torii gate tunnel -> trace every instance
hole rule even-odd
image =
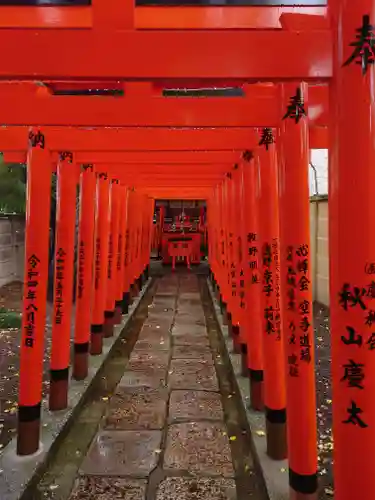
[[[6,161],[27,162],[26,261],[23,306],[17,454],[30,456],[39,448],[48,265],[51,173],[58,172],[52,347],[50,362],[49,408],[54,411],[66,408],[70,376],[82,381],[87,375],[91,356],[101,353],[103,337],[110,336],[149,273],[152,220],[155,199],[206,199],[210,274],[231,330],[235,350],[242,353],[243,371],[249,378],[252,408],[264,412],[267,429],[267,453],[274,461],[288,457],[291,500],[318,498],[317,447],[308,176],[310,148],[329,148],[329,228],[335,500],[373,500],[375,492],[372,458],[375,448],[375,334],[373,330],[375,299],[373,275],[375,267],[375,149],[374,124],[375,0],[337,0],[301,2],[301,6],[182,7],[136,6],[132,0],[93,0],[89,7],[54,6],[54,16],[48,16],[48,7],[0,7],[0,121],[0,147]],[[80,203],[74,353],[70,360],[76,185],[80,185]],[[197,88],[242,88],[239,96],[198,95]],[[170,89],[191,89],[173,93]]]

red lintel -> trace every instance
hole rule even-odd
[[[263,28],[272,29],[281,28],[280,17],[283,13],[303,14],[325,16],[327,7],[241,7],[233,7],[229,8],[217,6],[205,7],[201,6],[195,7],[191,6],[177,7],[151,7],[141,6],[134,9],[134,23],[136,29],[230,29]],[[90,7],[52,7],[48,6],[28,7],[20,7],[0,7],[0,28],[92,28],[92,12]]]
[[[125,126],[184,127],[277,127],[281,118],[278,103],[278,89],[276,85],[249,85],[245,87],[245,97],[211,97],[207,98],[191,97],[163,97],[152,93],[151,87],[147,90],[138,89],[141,84],[126,84],[124,97],[72,96],[55,96],[50,94],[46,88],[41,88],[29,83],[7,83],[0,83],[0,96],[1,124],[6,125],[28,125],[49,126],[53,125],[97,127],[104,126],[121,127]],[[328,125],[328,85],[315,85],[309,87],[308,108],[310,123],[319,126]]]
[[[89,163],[100,164],[123,164],[124,170],[128,164],[150,165],[151,164],[209,164],[224,163],[233,164],[241,160],[242,150],[232,151],[211,151],[156,151],[148,152],[143,151],[131,152],[77,152],[75,155],[76,162],[80,164]]]
[[[260,132],[249,128],[215,129],[170,129],[164,128],[154,129],[150,128],[134,129],[112,129],[106,128],[93,130],[50,128],[43,128],[46,139],[46,146],[52,151],[60,151],[64,150],[94,152],[101,151],[105,156],[105,152],[128,151],[158,151],[184,151],[189,152],[193,150],[202,151],[219,150],[226,151],[250,149],[256,148],[260,141]],[[0,152],[21,152],[21,158],[24,158],[28,147],[28,129],[24,127],[0,128]],[[328,145],[328,132],[326,127],[312,127],[310,131],[310,149],[326,149]]]
[[[320,80],[330,78],[332,71],[332,42],[330,30],[320,30],[301,32],[277,30],[195,30],[125,31],[103,32],[94,30],[28,29],[0,29],[0,47],[11,47],[11,50],[3,50],[0,71],[0,79],[36,80],[53,79],[142,79],[177,78],[181,79],[200,78],[222,79],[233,78],[240,81]]]
[[[183,151],[200,150],[238,150],[256,147],[260,140],[260,134],[252,128],[179,129],[161,128],[102,128],[90,130],[65,127],[44,127],[45,143],[49,150],[54,151],[70,150],[75,151],[107,151],[111,152],[120,151],[154,151],[179,150]],[[2,127],[0,131],[0,151],[26,151],[28,147],[28,127]]]

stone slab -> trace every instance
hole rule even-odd
[[[195,344],[193,345],[173,345],[172,358],[177,359],[196,359],[200,360],[213,361],[211,350],[205,346],[199,346]]]
[[[171,361],[169,376],[169,385],[172,390],[177,389],[203,390],[210,391],[218,391],[219,389],[218,382],[215,369],[212,363],[202,360],[188,360],[176,359]]]
[[[159,343],[159,345],[161,341],[164,341],[169,338],[170,332],[169,328],[165,329],[159,328],[161,329],[148,328],[142,329],[138,337],[138,340],[145,340],[150,342],[151,343]]]
[[[84,476],[78,478],[72,493],[69,498],[69,500],[88,500],[92,499],[99,500],[113,500],[117,499],[128,500],[145,500],[147,483],[146,480],[112,477],[90,476]]]
[[[191,422],[171,425],[168,430],[166,448],[164,458],[164,469],[194,473],[198,473],[206,475],[228,477],[233,477],[234,473],[228,436],[227,435],[225,425],[217,423],[208,424],[207,422]]]
[[[177,310],[179,314],[197,314],[201,316],[203,315],[203,310],[200,298],[199,300],[193,301],[191,300],[187,301],[178,301],[177,304]]]
[[[209,347],[209,340],[207,334],[179,334],[173,336],[173,344],[176,346],[192,346]]]
[[[146,352],[144,356],[137,357],[136,355],[144,351],[136,351],[133,358],[131,358],[126,369],[128,371],[140,372],[145,370],[145,368],[150,369],[156,370],[161,369],[166,369],[168,365],[168,357],[164,355],[164,358],[156,356],[150,351]],[[170,354],[166,351],[155,351],[166,355]]]
[[[175,291],[177,292],[177,286],[173,284],[173,286],[169,288],[169,291],[167,289],[167,293],[162,293],[162,290],[157,289],[157,291],[154,297],[154,302],[167,302],[169,301],[175,303],[176,301],[176,297],[177,293],[173,296],[172,298],[169,292],[174,290]]]
[[[177,326],[195,325],[200,326],[205,326],[205,320],[204,316],[198,313],[194,315],[188,314],[179,314],[175,316],[174,324]]]
[[[188,420],[192,421],[201,420],[223,420],[224,416],[221,401],[221,396],[217,393],[211,392],[184,390],[177,390],[171,392],[169,408],[169,421],[175,421]]]
[[[229,500],[236,500],[236,485],[234,479],[212,478],[195,478],[169,477],[160,483],[156,495],[156,500]]]
[[[207,331],[205,327],[201,325],[191,324],[188,324],[184,325],[174,325],[171,331],[172,335],[183,335],[187,334],[196,335],[207,335]]]
[[[148,477],[157,464],[159,458],[162,435],[161,431],[153,430],[151,431],[100,431],[97,435],[81,467],[81,471],[84,475],[113,476],[121,476]]]
[[[185,286],[182,286],[182,291],[180,291],[179,300],[178,298],[179,301],[183,300],[194,301],[199,301],[199,303],[201,303],[201,299],[199,291],[197,287],[195,286],[191,286],[188,288],[185,283]]]
[[[205,326],[205,318],[203,313],[198,311],[197,312],[189,314],[185,314],[181,313],[181,312],[175,315],[175,324],[180,325],[191,324],[195,324],[201,326]]]
[[[153,388],[158,388],[162,387],[166,385],[167,372],[167,368],[153,368],[145,367],[137,371],[125,371],[125,372],[118,385],[118,387],[141,387],[143,386]]]
[[[177,294],[178,290],[177,286],[172,284],[171,286],[162,287],[158,287],[156,297],[161,299],[163,298],[167,298],[173,296],[173,299]]]
[[[175,314],[175,310],[174,306],[163,304],[153,304],[152,307],[148,307],[148,321],[168,321],[172,319]]]
[[[166,317],[165,316],[161,318],[155,317],[153,314],[152,318],[148,317],[143,325],[143,329],[147,329],[151,328],[156,329],[160,329],[169,330],[171,327],[173,320],[173,315]]]
[[[108,408],[104,426],[106,430],[155,430],[162,429],[164,426],[167,410],[168,391],[164,389],[157,390],[146,387],[131,389],[123,388],[119,387],[116,392],[112,397]]]
[[[131,362],[132,364],[137,363],[144,364],[145,366],[149,366],[158,365],[163,366],[168,365],[169,361],[169,356],[170,356],[169,352],[160,350],[154,351],[148,351],[136,350],[138,351],[133,351],[129,360],[128,370]]]
[[[152,303],[152,308],[150,309],[157,310],[162,310],[165,312],[172,312],[175,310],[176,302],[176,298],[172,296],[168,298],[160,298],[156,297]]]
[[[197,315],[201,317],[204,317],[204,311],[202,305],[195,305],[190,302],[190,303],[185,302],[185,303],[178,302],[177,305],[177,315],[182,317],[187,316],[192,316]]]
[[[162,340],[152,339],[138,340],[135,345],[134,347],[134,351],[154,351],[158,350],[163,351],[169,351],[171,346],[169,337],[167,337]]]
[[[159,316],[153,315],[151,317],[149,316],[144,324],[144,328],[153,328],[158,329],[169,330],[172,324],[174,315],[163,316]]]
[[[150,326],[154,327],[158,327],[169,330],[174,318],[174,312],[172,313],[165,312],[163,313],[157,314],[153,314],[147,318],[145,325],[145,327],[149,327]]]

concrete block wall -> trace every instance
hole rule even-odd
[[[23,281],[24,261],[24,246],[25,230],[25,220],[23,216],[14,215],[0,216],[0,287],[14,281]]]
[[[310,223],[311,245],[312,269],[313,293],[313,299],[329,307],[329,259],[328,236],[328,200],[327,196],[318,196],[312,198],[310,204]]]

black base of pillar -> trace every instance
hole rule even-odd
[[[129,310],[129,300],[130,302],[129,292],[125,292],[123,295],[122,306],[122,314],[128,314]]]
[[[226,306],[222,299],[222,297],[220,293],[220,298],[219,302],[221,314],[224,315],[226,312]]]
[[[136,284],[134,283],[133,282],[130,286],[129,297],[129,305],[132,305],[136,296],[137,296],[136,288]]]
[[[137,280],[139,291],[141,291],[143,287],[143,274],[141,274],[138,278]]]

